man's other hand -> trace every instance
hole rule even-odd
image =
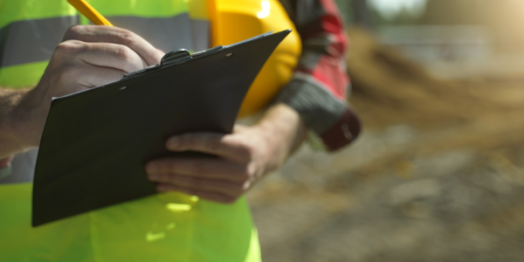
[[[169,150],[177,152],[184,151],[196,151],[216,155],[218,158],[182,158],[172,157],[155,160],[148,163],[146,169],[150,180],[158,183],[157,189],[161,192],[168,191],[179,191],[205,199],[222,203],[233,203],[248,190],[263,176],[279,167],[285,160],[291,151],[295,149],[304,138],[305,128],[297,113],[292,109],[284,105],[277,105],[271,109],[257,125],[251,127],[236,125],[233,134],[205,133],[191,133],[171,137],[166,141],[166,146]]]

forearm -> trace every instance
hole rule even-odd
[[[33,131],[29,126],[23,127],[24,119],[28,117],[27,114],[22,114],[22,101],[24,96],[29,90],[9,90],[0,88],[0,160],[7,158],[17,153],[25,151],[31,148],[30,141],[28,141],[29,133]]]
[[[348,44],[348,40],[345,34],[342,20],[333,0],[286,0],[289,12],[301,37],[302,43],[302,55],[291,80],[282,90],[276,100],[289,106],[299,113],[311,135],[316,135],[323,143],[323,148],[329,151],[335,151],[347,145],[356,139],[360,132],[360,121],[353,108],[346,103],[347,90],[350,86],[348,77],[345,68],[345,54]]]
[[[305,138],[307,129],[303,121],[297,112],[293,109],[285,104],[280,103],[272,106],[265,114],[256,126],[262,130],[268,144],[275,145],[274,156],[276,161],[275,165],[280,166],[291,153],[298,148]]]

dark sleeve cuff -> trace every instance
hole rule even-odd
[[[336,98],[319,83],[309,75],[298,73],[278,95],[275,101],[283,103],[296,110],[303,120],[306,126],[322,140],[325,148],[329,151],[335,151],[349,144],[356,139],[360,132],[361,128],[360,120],[353,109],[344,102]]]
[[[332,152],[340,149],[354,141],[360,133],[361,129],[361,121],[352,108],[348,107],[347,109],[335,124],[329,129],[320,135],[320,139],[321,138],[325,146],[328,150]]]

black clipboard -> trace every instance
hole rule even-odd
[[[187,51],[181,50],[165,54],[161,64],[132,73],[116,82],[59,98],[53,99],[41,141],[34,177],[32,215],[32,225],[37,226],[93,210],[155,194],[155,185],[147,179],[144,164],[151,159],[168,156],[185,156],[199,154],[195,152],[170,152],[165,147],[165,140],[172,135],[189,132],[204,131],[231,133],[239,108],[250,86],[267,59],[291,30],[264,34],[232,45],[217,47],[190,55]]]

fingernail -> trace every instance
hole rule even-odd
[[[147,172],[152,174],[153,173],[158,173],[159,168],[157,164],[154,164],[152,163],[147,165],[146,170]]]
[[[177,148],[179,145],[179,139],[175,137],[168,139],[168,148],[171,149],[177,149]]]

